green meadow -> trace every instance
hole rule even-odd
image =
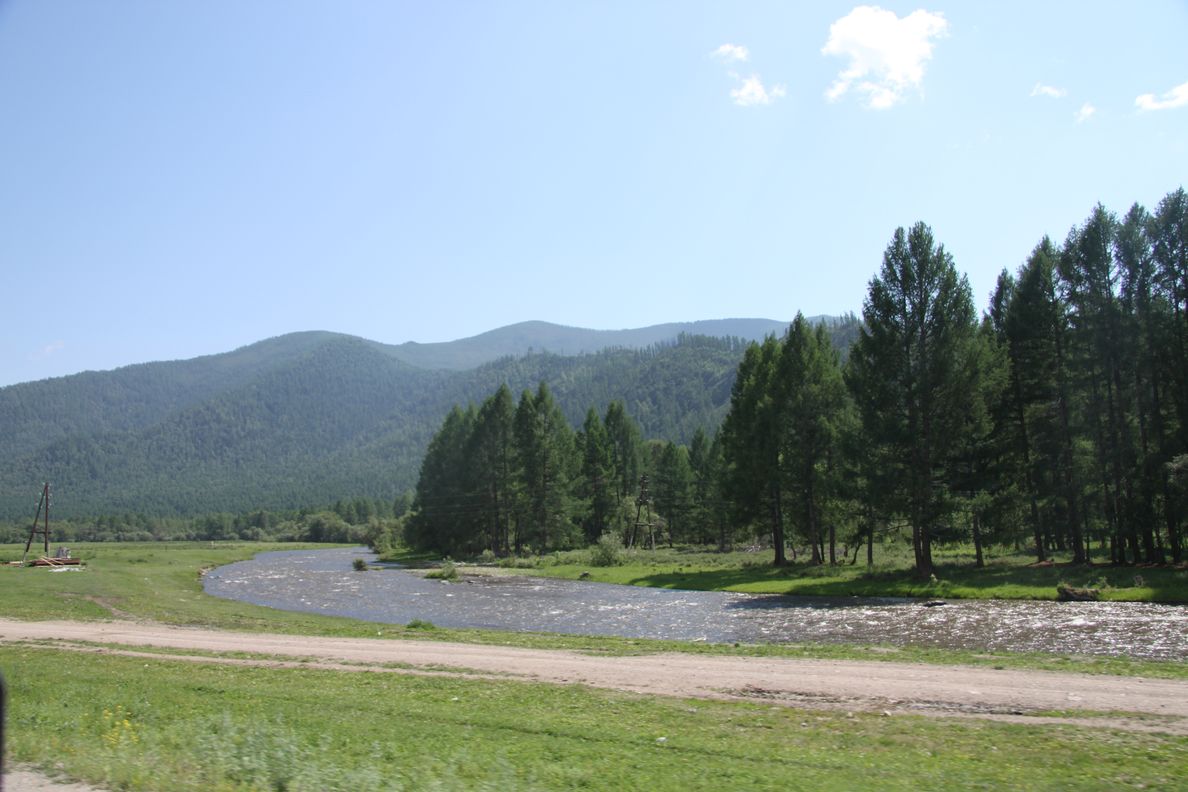
[[[1043,724],[1022,725],[970,719],[814,711],[762,704],[665,699],[571,686],[304,669],[251,667],[172,661],[165,652],[141,658],[73,653],[39,645],[0,646],[0,664],[9,688],[7,759],[117,790],[637,789],[891,789],[1176,789],[1188,772],[1188,738],[1158,732],[1138,734],[1101,727]],[[145,619],[188,626],[322,635],[471,641],[618,654],[665,650],[952,663],[1188,678],[1186,664],[1053,656],[850,646],[729,646],[441,629],[430,624],[386,625],[268,609],[210,597],[201,592],[201,570],[288,545],[241,543],[79,545],[72,549],[87,562],[79,572],[0,566],[0,615],[26,619]],[[19,558],[21,547],[6,546],[0,557]],[[651,575],[674,574],[662,564]]]
[[[847,790],[876,788],[890,790],[1010,789],[1059,790],[1177,789],[1188,772],[1188,738],[1069,726],[1008,724],[978,720],[799,710],[780,706],[645,697],[571,686],[297,669],[233,667],[155,659],[86,655],[29,647],[4,647],[0,659],[10,686],[9,757],[117,789],[144,790],[624,790]]]

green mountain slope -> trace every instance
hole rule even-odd
[[[505,381],[515,393],[547,381],[570,422],[578,425],[590,405],[602,411],[611,400],[622,400],[647,436],[686,442],[699,426],[712,430],[723,416],[745,340],[681,335],[640,350],[621,344],[585,354],[534,353],[508,356],[465,369],[411,365],[391,347],[351,336],[328,333],[302,333],[264,341],[223,355],[82,374],[0,389],[0,519],[30,518],[43,480],[54,483],[54,513],[62,517],[126,511],[160,515],[291,507],[331,502],[344,497],[394,498],[414,485],[425,446],[452,405],[479,402]]]
[[[4,430],[0,446],[5,457],[27,453],[57,440],[137,429],[152,425],[177,410],[203,402],[221,392],[246,384],[269,370],[283,369],[329,340],[342,336],[330,333],[305,332],[262,341],[231,352],[187,360],[133,365],[111,371],[89,372],[0,388],[0,426]]]

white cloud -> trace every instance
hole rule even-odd
[[[765,88],[758,74],[753,74],[746,79],[733,75],[742,82],[739,87],[731,90],[731,95],[736,105],[743,106],[768,105],[775,99],[784,97],[787,89],[782,85],[775,85],[769,90]]]
[[[43,359],[51,356],[64,349],[66,344],[61,340],[55,340],[38,349],[34,356],[34,359]]]
[[[1096,107],[1086,101],[1077,112],[1075,116],[1076,123],[1083,123],[1093,116],[1096,112]]]
[[[749,52],[746,46],[727,43],[722,45],[712,52],[711,56],[728,63],[739,61],[747,61],[749,57]]]
[[[1056,99],[1065,97],[1068,93],[1065,89],[1041,84],[1037,81],[1030,94],[1031,97],[1042,96]]]
[[[822,50],[823,55],[835,55],[849,58],[849,64],[825,93],[828,100],[836,102],[852,90],[864,97],[866,107],[884,110],[902,101],[909,90],[918,89],[922,82],[926,64],[932,57],[933,39],[947,35],[948,23],[942,14],[918,10],[901,19],[893,12],[874,6],[859,6],[830,26],[829,38]]]
[[[1135,101],[1135,105],[1141,110],[1147,111],[1171,109],[1188,105],[1188,81],[1164,93],[1158,98],[1153,94],[1146,94],[1138,96]]]
[[[773,85],[770,89],[765,86],[758,74],[754,73],[745,78],[731,69],[726,72],[737,83],[730,93],[735,104],[741,106],[769,105],[774,100],[786,96],[786,88],[782,85]],[[709,54],[725,64],[732,64],[736,62],[745,62],[749,60],[749,51],[746,46],[725,43]]]

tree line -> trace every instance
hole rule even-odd
[[[607,536],[628,545],[654,541],[728,544],[740,535],[731,527],[719,486],[723,456],[720,443],[698,428],[688,446],[667,441],[643,439],[639,425],[619,401],[612,401],[602,415],[592,406],[576,431],[566,422],[548,385],[542,382],[535,391],[525,390],[517,401],[505,384],[478,406],[454,407],[431,442],[423,462],[404,539],[412,548],[456,556],[476,555],[486,551],[499,555],[538,553],[592,544]]]
[[[638,427],[617,401],[601,416],[592,407],[578,431],[569,427],[545,384],[515,401],[505,385],[478,407],[454,408],[431,443],[422,466],[405,538],[416,547],[450,553],[543,551],[593,542],[611,530],[630,543],[652,509],[667,540],[726,544],[744,534],[768,536],[778,565],[802,548],[812,563],[838,563],[838,549],[866,545],[869,563],[876,538],[901,533],[911,541],[918,574],[931,575],[935,542],[970,541],[979,560],[990,543],[1028,550],[1042,562],[1061,552],[1077,563],[1103,557],[1114,564],[1182,562],[1188,452],[1188,200],[1182,188],[1165,196],[1153,213],[1136,204],[1121,219],[1100,205],[1058,245],[1045,236],[1014,274],[1004,268],[985,311],[978,316],[967,279],[924,223],[896,230],[871,281],[852,346],[838,349],[836,328],[814,326],[798,315],[783,337],[748,345],[736,372],[727,413],[713,436],[699,429],[688,446],[640,439]]]
[[[1121,220],[1100,205],[1058,245],[1045,236],[1014,275],[1004,269],[984,315],[977,317],[968,282],[923,222],[895,232],[865,299],[862,328],[844,363],[822,335],[798,317],[784,337],[752,346],[740,366],[723,432],[729,497],[739,518],[766,522],[781,564],[786,530],[810,545],[813,562],[834,561],[837,532],[865,535],[869,546],[878,532],[903,529],[910,537],[919,574],[930,575],[934,541],[972,540],[979,562],[988,541],[1030,548],[1040,563],[1063,551],[1076,563],[1090,560],[1094,541],[1113,564],[1183,559],[1184,482],[1188,445],[1188,201],[1182,188],[1164,197],[1153,214],[1136,204]]]
[[[411,504],[412,496],[409,492],[390,501],[363,497],[340,499],[329,505],[282,510],[254,509],[237,513],[215,512],[189,517],[162,516],[133,512],[61,519],[51,515],[51,543],[130,541],[222,541],[226,540],[355,543],[381,545],[396,533]],[[24,543],[30,535],[30,521],[0,521],[0,543]]]

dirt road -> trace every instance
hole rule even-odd
[[[1188,681],[900,663],[693,655],[674,653],[624,657],[597,656],[565,651],[414,640],[355,639],[233,632],[175,627],[138,622],[28,622],[0,619],[0,643],[49,642],[57,648],[122,653],[139,653],[161,648],[207,652],[215,655],[153,655],[161,660],[332,668],[347,671],[464,675],[560,684],[579,684],[651,695],[764,701],[775,704],[895,713],[929,713],[1015,720],[1071,722],[1188,734]],[[259,658],[227,657],[219,653],[253,653]]]

